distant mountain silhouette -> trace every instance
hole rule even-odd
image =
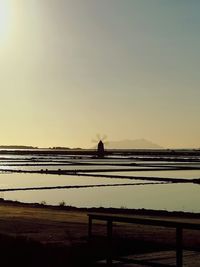
[[[106,145],[105,147],[109,149],[161,149],[164,147],[159,146],[159,145],[152,142],[148,140],[144,139],[129,140],[125,139],[127,140],[113,141],[109,141]]]

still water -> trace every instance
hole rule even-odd
[[[117,172],[119,171],[107,172],[99,173],[95,172],[92,174],[100,174],[121,176],[142,177],[151,177],[170,178],[175,178],[196,179],[200,178],[200,170],[168,170],[164,169],[162,170],[158,170],[150,171],[152,170],[142,171],[123,171]]]
[[[0,197],[9,200],[16,200],[31,203],[40,203],[45,201],[47,204],[58,205],[63,201],[68,205],[79,207],[103,207],[149,209],[175,211],[179,211],[200,212],[200,185],[190,183],[184,184],[180,183],[174,184],[165,183],[161,184],[149,181],[114,178],[92,177],[80,175],[79,176],[69,175],[58,175],[34,173],[12,173],[0,172],[0,189],[19,189],[45,187],[68,186],[87,186],[108,185],[103,187],[72,188],[31,190],[25,191],[5,191],[0,192]],[[200,178],[200,170],[194,169],[200,167],[198,160],[184,162],[152,161],[150,157],[148,161],[143,161],[141,156],[140,161],[131,160],[130,158],[124,158],[120,159],[114,158],[98,160],[87,157],[81,158],[57,155],[58,156],[25,156],[16,155],[18,156],[3,155],[0,159],[0,169],[37,171],[42,169],[55,170],[76,170],[78,169],[94,171],[98,169],[103,171],[95,174],[131,176],[171,178]],[[188,166],[194,168],[190,170],[182,169]],[[177,169],[168,170],[173,167]],[[119,185],[120,184],[131,184],[129,185]],[[108,169],[113,172],[107,172]],[[64,161],[65,165],[61,165]]]
[[[192,184],[156,184],[152,185],[138,185],[114,187],[92,188],[68,189],[60,189],[32,191],[17,191],[0,193],[0,196],[6,199],[18,200],[19,201],[31,203],[40,203],[44,200],[47,204],[58,205],[63,201],[68,205],[79,207],[97,207],[134,208],[139,209],[143,208],[148,209],[176,211],[200,212],[200,186]]]
[[[32,173],[34,174],[16,173],[1,173],[0,176],[0,189],[19,188],[45,187],[66,186],[90,185],[94,185],[115,184],[126,184],[124,183],[133,184],[144,183],[148,183],[150,182],[141,180],[119,179],[104,178],[94,177],[81,176],[63,175],[40,174]],[[48,193],[51,195],[52,191]]]

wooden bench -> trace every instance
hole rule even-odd
[[[167,219],[165,220],[150,218],[141,218],[134,216],[117,215],[113,214],[97,213],[88,213],[88,220],[89,218],[88,227],[88,236],[89,240],[91,239],[92,235],[92,224],[93,220],[97,220],[104,221],[107,223],[107,238],[109,243],[112,239],[112,234],[113,222],[129,223],[147,225],[155,226],[159,226],[176,229],[176,266],[178,267],[182,267],[183,265],[183,250],[182,245],[183,233],[183,229],[187,229],[200,230],[200,224],[194,223],[183,222],[179,222]],[[111,252],[109,256],[108,254],[107,261],[108,265],[112,265],[112,257]]]

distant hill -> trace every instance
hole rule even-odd
[[[145,139],[141,139],[131,140],[125,139],[127,140],[113,141],[109,141],[105,146],[106,148],[111,149],[161,149],[164,147],[158,146],[160,145],[154,143],[150,141]]]

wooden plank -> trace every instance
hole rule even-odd
[[[137,216],[132,216],[116,215],[112,214],[94,213],[88,213],[88,216],[92,218],[92,219],[105,221],[112,220],[116,222],[122,222],[139,224],[148,225],[160,226],[173,228],[180,227],[184,228],[185,229],[189,229],[200,230],[200,224],[198,223],[193,223],[185,222],[170,220],[164,220],[153,218],[141,218]]]
[[[154,263],[157,267],[160,263],[160,266],[176,266],[176,255],[174,251],[164,251],[162,252],[157,252],[134,255],[131,255],[127,257],[122,257],[119,259],[124,260],[129,260],[130,263],[132,259],[132,261],[135,262],[140,262],[146,264],[148,265],[146,266],[153,266]],[[200,252],[190,251],[184,251],[183,254],[183,267],[199,267],[200,265]]]
[[[163,251],[161,252],[157,252],[141,254],[133,255],[125,257],[120,258],[129,260],[129,263],[119,261],[119,260],[116,259],[112,261],[113,266],[119,267],[117,266],[126,267],[140,267],[159,266],[176,266],[176,256],[175,251]],[[200,265],[200,252],[190,251],[184,251],[183,256],[184,254],[184,258],[183,267],[199,267]],[[94,266],[106,266],[106,260],[101,260],[103,261],[98,261],[96,265]],[[131,263],[131,260],[136,261]],[[139,261],[143,261],[140,264]]]

